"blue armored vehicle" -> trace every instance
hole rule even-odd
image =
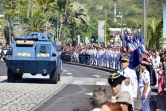
[[[62,64],[60,56],[61,56],[61,52],[58,48],[55,42],[51,42],[48,40],[52,37],[51,36],[50,34],[47,35],[43,33],[36,32],[32,32],[27,36],[16,38],[15,37],[13,42],[8,49],[6,56],[6,62],[7,70],[8,82],[16,82],[16,80],[21,80],[24,73],[28,73],[32,75],[41,74],[44,76],[50,75],[49,76],[50,83],[55,84],[60,80],[60,75],[62,67]]]

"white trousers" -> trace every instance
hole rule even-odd
[[[142,111],[150,111],[150,109],[149,100],[151,91],[150,86],[148,89],[146,95],[146,99],[142,99],[142,95],[144,90],[144,87],[140,87],[140,94],[141,98],[140,96],[141,100],[140,98],[142,106]]]

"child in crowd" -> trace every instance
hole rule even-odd
[[[99,111],[123,111],[123,110],[119,103],[105,102],[102,104],[101,105],[101,110]]]
[[[158,76],[158,95],[164,95],[164,73],[165,73],[164,69],[164,65],[165,64],[161,63],[159,64],[159,68],[157,72]]]

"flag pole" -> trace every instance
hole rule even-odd
[[[106,28],[107,16],[107,11],[106,9],[105,16],[105,34],[104,43],[105,48],[106,46]]]
[[[144,40],[146,44],[146,0],[144,0]]]

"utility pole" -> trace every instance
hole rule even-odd
[[[106,9],[105,16],[105,34],[104,43],[105,48],[106,46],[106,31],[107,19],[107,11]]]
[[[122,10],[121,13],[121,37],[122,35],[122,30],[123,26],[122,21]]]
[[[123,27],[122,26],[123,26],[122,21],[122,11],[118,13],[120,14],[116,16],[119,18],[121,18],[121,24],[120,22],[121,26],[121,35],[122,37],[122,31]]]
[[[144,39],[146,43],[146,0],[144,0]]]

